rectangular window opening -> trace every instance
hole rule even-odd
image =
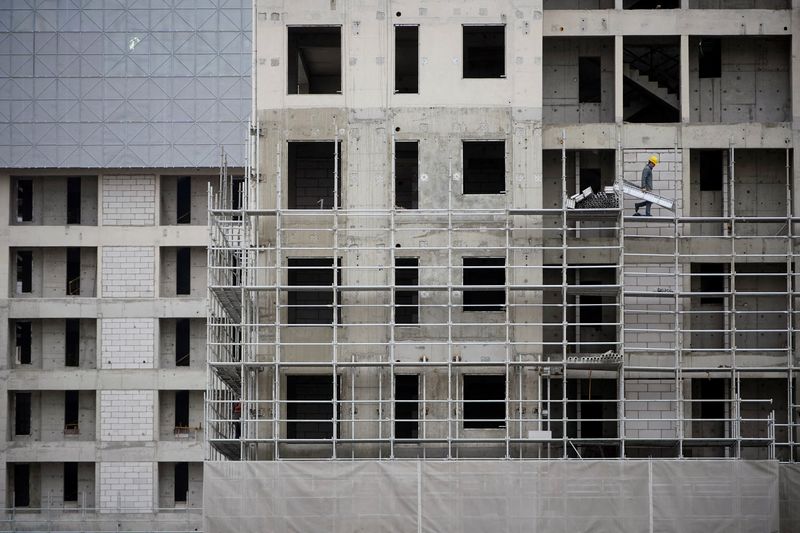
[[[189,428],[189,391],[175,391],[175,428]]]
[[[334,205],[334,197],[336,193],[335,180],[338,175],[338,192],[337,205],[341,207],[341,142],[339,142],[338,158],[336,148],[336,141],[323,141],[319,142],[288,142],[288,208],[293,209],[332,209]]]
[[[185,247],[179,247],[176,252],[176,295],[190,295],[191,291],[191,248]]]
[[[30,506],[30,464],[14,464],[14,507],[26,507]]]
[[[601,192],[603,189],[600,169],[596,168],[580,168],[580,187],[582,191],[589,187],[591,187],[594,192]]]
[[[505,25],[479,26],[464,25],[463,30],[463,78],[500,78],[505,77]]]
[[[506,424],[506,410],[505,406],[506,394],[505,375],[464,375],[463,380],[464,414],[464,429],[493,429],[504,428]]]
[[[64,502],[78,502],[78,468],[79,464],[75,462],[68,462],[64,464],[63,489],[63,498]]]
[[[463,157],[463,194],[505,194],[505,141],[463,141],[462,145]]]
[[[400,439],[414,439],[418,438],[419,432],[419,375],[395,375],[395,438]]]
[[[33,218],[33,180],[29,179],[17,179],[17,222],[30,222]]]
[[[505,289],[501,287],[497,289],[486,287],[490,286],[505,286],[505,258],[487,258],[463,257],[463,285],[468,286],[483,286],[477,289],[463,289],[463,311],[502,311],[506,301]]]
[[[418,209],[418,142],[414,141],[399,141],[395,143],[395,203],[396,207],[408,209]]]
[[[174,476],[175,480],[174,487],[174,501],[177,503],[184,503],[188,501],[189,481],[189,464],[186,462],[177,462],[174,466]]]
[[[28,293],[32,293],[32,251],[28,250],[18,250],[16,256],[16,277],[17,285],[16,289],[18,294]]]
[[[32,324],[30,321],[15,321],[15,341],[16,355],[15,359],[17,364],[31,364]]]
[[[341,93],[341,28],[328,26],[313,26],[309,27],[288,27],[288,94],[334,94]]]
[[[78,177],[69,177],[67,180],[67,224],[81,224],[81,190],[82,178]]]
[[[331,375],[286,375],[287,389],[287,439],[331,439],[333,435],[333,379]]]
[[[680,8],[680,0],[624,0],[623,5],[623,9],[645,9],[649,10],[660,9],[676,9]]]
[[[701,191],[722,191],[723,187],[723,171],[724,167],[722,150],[704,150],[699,152],[700,188]]]
[[[418,26],[395,26],[395,93],[418,93]]]
[[[241,209],[245,206],[243,204],[244,186],[244,178],[240,176],[232,177],[232,183],[231,208],[235,210]]]
[[[334,273],[333,262],[332,258],[288,258],[288,285],[298,288],[288,290],[288,324],[316,325],[331,325],[333,321],[333,280]],[[337,317],[338,323],[342,323],[341,307],[337,306]],[[341,286],[341,269],[337,268],[337,283]],[[341,267],[341,258],[337,265]],[[341,293],[337,299],[341,302]]]
[[[176,366],[181,367],[186,367],[190,366],[190,320],[186,318],[182,318],[175,321],[175,354]]]
[[[721,78],[721,40],[718,38],[703,38],[699,44],[699,78]]]
[[[694,263],[691,267],[692,273],[696,275],[697,282],[693,288],[694,291],[704,293],[725,293],[725,285],[726,265],[721,263]],[[722,294],[712,294],[707,296],[700,296],[700,305],[723,305],[725,298]]]
[[[395,323],[399,325],[406,324],[419,324],[419,289],[395,289]],[[419,258],[395,257],[395,286],[419,286]]]
[[[77,247],[70,247],[66,249],[66,294],[69,296],[76,296],[80,295],[81,273],[81,248]]]
[[[64,391],[64,428],[65,434],[70,433],[78,434],[79,428],[79,391]]]
[[[601,103],[601,57],[579,57],[579,73],[578,77],[579,85],[579,103]]]
[[[176,220],[177,224],[191,224],[191,178],[185,176],[177,178],[177,205]]]
[[[65,320],[65,366],[70,367],[75,367],[79,366],[80,360],[80,319],[74,319],[70,318]]]
[[[17,392],[15,395],[15,435],[30,435],[31,429],[32,393],[28,392]]]
[[[597,296],[582,295],[580,298],[580,324],[598,331],[602,328],[603,318],[603,297]]]

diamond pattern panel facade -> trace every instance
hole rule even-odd
[[[0,3],[0,168],[73,167],[216,167],[219,163],[220,146],[224,146],[232,165],[243,165],[243,147],[250,108],[251,26],[251,3],[247,0],[16,0]]]

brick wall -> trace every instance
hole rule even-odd
[[[99,500],[101,511],[106,512],[114,512],[119,508],[142,510],[149,510],[153,508],[154,502],[154,471],[157,464],[150,462],[101,462],[99,470]]]
[[[641,182],[642,171],[650,156],[655,154],[661,162],[653,169],[653,193],[672,199],[676,199],[675,203],[678,216],[682,216],[682,153],[669,150],[662,151],[642,150],[625,150],[624,157],[624,179],[639,186]],[[636,234],[647,234],[672,236],[674,231],[673,226],[666,224],[659,224],[649,228],[647,233],[638,230]],[[625,214],[629,215],[633,213],[635,204],[641,200],[626,196],[624,200]],[[672,216],[672,212],[658,206],[654,205],[651,212],[655,216]]]
[[[102,184],[102,205],[103,213],[102,220],[104,225],[112,225],[116,226],[129,225],[138,226],[153,225],[155,221],[155,178],[151,176],[104,176]]]
[[[132,441],[154,441],[154,419],[155,397],[156,392],[151,390],[105,390],[100,392],[100,403],[101,425],[100,440],[117,442]]]
[[[107,246],[102,249],[102,265],[103,297],[154,297],[155,276],[154,267],[155,262],[154,251],[153,247],[117,247]]]
[[[626,292],[643,291],[649,293],[653,296],[630,296],[626,294],[624,324],[626,329],[625,336],[626,349],[630,355],[641,354],[643,349],[650,353],[663,353],[671,355],[677,339],[675,334],[674,297],[675,287],[674,264],[627,264],[623,281]]]
[[[102,345],[101,368],[115,369],[154,368],[154,347],[155,324],[154,319],[102,319],[101,324],[101,333]]]
[[[675,390],[674,382],[670,380],[625,380],[625,396],[626,400],[625,409],[625,437],[646,439],[653,438],[676,438],[677,434]],[[668,402],[654,400],[673,400]]]

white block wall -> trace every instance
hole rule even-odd
[[[102,319],[101,324],[101,368],[115,369],[154,368],[155,334],[155,320],[146,318],[144,319]]]
[[[99,500],[101,511],[106,512],[114,512],[119,508],[138,510],[151,510],[154,505],[154,481],[156,464],[151,462],[101,462],[99,469]]]
[[[677,438],[676,412],[675,389],[674,382],[667,380],[626,380],[625,385],[625,418],[625,437],[642,439],[659,438]],[[668,402],[655,400],[673,400]]]
[[[150,390],[102,390],[100,394],[100,413],[101,419],[100,440],[108,442],[143,441],[154,441],[154,420],[155,398],[156,391]]]
[[[103,215],[102,220],[104,225],[124,226],[138,226],[153,225],[155,221],[155,178],[151,176],[104,176],[102,184],[103,198]]]
[[[677,214],[681,217],[682,209],[683,184],[682,179],[682,152],[669,150],[656,151],[640,150],[624,150],[624,179],[637,185],[641,186],[641,175],[645,165],[651,155],[656,155],[661,162],[653,169],[653,193],[675,200]],[[666,224],[658,224],[649,229],[637,228],[636,233],[640,234],[672,236],[674,232],[672,225]],[[624,198],[625,215],[633,214],[635,204],[641,200],[630,197]],[[651,211],[654,216],[672,216],[672,212],[653,204]],[[644,207],[639,211],[644,214]]]
[[[654,264],[650,265],[628,263],[626,267],[626,273],[623,280],[626,291],[641,291],[652,293],[653,296],[625,296],[625,315],[624,322],[626,330],[625,335],[626,348],[630,350],[630,355],[638,355],[643,352],[631,350],[647,348],[651,352],[662,354],[666,352],[672,353],[677,340],[675,332],[675,271],[674,264]],[[684,269],[679,268],[679,273]],[[683,283],[681,277],[679,283]]]
[[[133,298],[154,297],[155,277],[155,252],[153,247],[145,247],[107,246],[102,248],[102,271],[103,297],[129,297]]]

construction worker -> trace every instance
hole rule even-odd
[[[642,172],[641,181],[641,188],[646,191],[652,191],[653,185],[653,177],[652,170],[659,162],[657,155],[652,155],[649,159]],[[635,203],[635,211],[634,216],[641,216],[638,210],[642,207],[645,207],[645,216],[651,216],[651,208],[652,202],[646,201]]]

